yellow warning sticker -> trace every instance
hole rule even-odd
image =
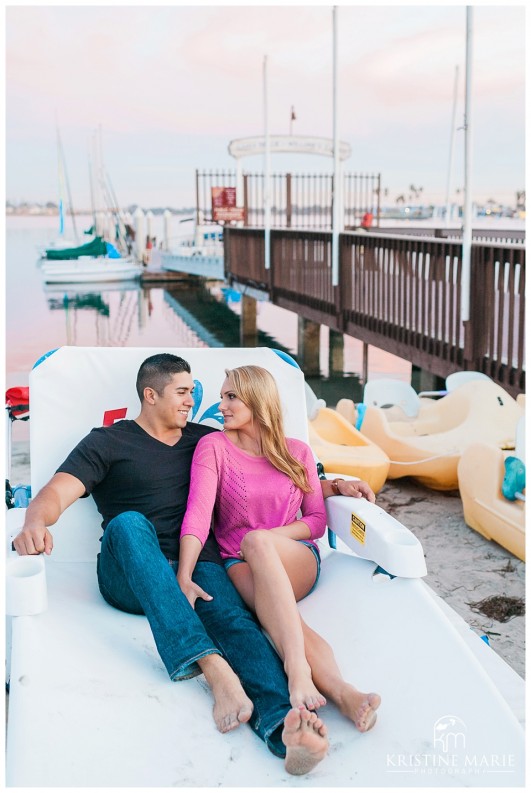
[[[365,541],[365,537],[366,525],[358,516],[353,513],[351,515],[351,524],[350,533],[360,544],[364,545]]]

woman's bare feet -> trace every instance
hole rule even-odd
[[[306,669],[300,669],[294,670],[290,669],[286,669],[288,680],[288,686],[290,694],[290,702],[293,708],[302,709],[315,710],[322,706],[326,705],[326,699],[317,689],[313,683],[309,666]]]
[[[199,659],[198,662],[212,691],[215,702],[213,710],[214,720],[219,731],[223,733],[236,729],[241,723],[247,723],[251,717],[253,709],[253,703],[246,695],[237,676],[225,660],[219,654],[213,654]]]
[[[345,684],[337,703],[343,715],[350,719],[360,732],[367,732],[373,727],[376,721],[377,717],[376,711],[380,705],[381,699],[379,695],[375,693],[371,693],[367,694],[359,691],[349,684]]]
[[[303,775],[312,770],[326,755],[329,744],[327,737],[327,729],[317,714],[306,709],[298,710],[294,708],[288,712],[284,721],[284,727],[282,738],[287,750],[285,762],[285,767],[287,772],[294,775]]]

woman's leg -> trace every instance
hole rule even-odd
[[[319,691],[336,705],[346,717],[350,719],[361,732],[369,731],[376,721],[376,711],[380,704],[379,694],[361,692],[345,681],[342,676],[330,645],[303,621],[299,614],[304,640],[305,656],[310,666],[313,681]],[[276,546],[283,563],[297,600],[301,599],[309,592],[315,579],[316,567],[312,552],[302,544],[282,537],[277,540],[285,540],[297,547],[305,549],[305,556],[288,554],[292,547],[285,548],[284,542],[277,542]],[[229,570],[229,574],[245,602],[258,613],[255,603],[255,577],[249,564],[235,564]],[[308,570],[313,570],[313,574],[307,577]],[[310,556],[314,563],[308,560]]]
[[[365,732],[371,729],[376,721],[376,711],[380,704],[380,696],[375,693],[366,693],[359,691],[352,685],[346,682],[342,676],[330,645],[317,633],[304,622],[301,618],[305,643],[306,656],[312,671],[312,677],[317,687],[330,701],[334,702],[343,714],[353,722],[359,731]]]
[[[327,702],[312,682],[311,670],[305,655],[302,625],[296,603],[296,597],[302,597],[312,588],[316,574],[316,561],[310,549],[305,545],[265,530],[250,531],[242,542],[242,551],[247,564],[233,565],[229,570],[229,576],[244,599],[248,593],[245,578],[239,568],[247,567],[252,575],[253,591],[253,601],[248,603],[256,612],[258,618],[270,636],[284,662],[290,694],[290,701],[293,707],[314,710]]]

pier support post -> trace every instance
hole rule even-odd
[[[152,211],[148,210],[145,215],[146,229],[146,237],[151,241],[153,238],[153,227],[154,215]]]
[[[364,388],[368,380],[369,372],[369,363],[368,358],[369,346],[367,342],[363,342],[362,357],[362,384]]]
[[[256,346],[257,340],[257,301],[247,295],[243,294],[241,301],[240,334],[240,343],[242,347],[252,347]]]
[[[433,391],[444,390],[445,386],[445,380],[442,378],[428,371],[417,366],[413,365],[412,368],[412,385],[418,392],[425,391]]]
[[[298,320],[298,355],[300,364],[305,376],[320,376],[320,324],[310,321],[299,315]]]
[[[170,247],[171,232],[170,228],[171,228],[172,213],[167,209],[163,212],[163,248],[165,251],[169,251]]]
[[[344,338],[343,333],[330,329],[329,334],[329,370],[330,374],[337,373],[343,373],[344,369]]]
[[[137,260],[142,262],[145,251],[145,216],[143,210],[138,206],[134,213],[135,239],[135,243],[134,248]]]

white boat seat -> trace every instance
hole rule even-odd
[[[492,380],[488,376],[481,372],[472,370],[467,371],[461,371],[455,372],[447,376],[445,382],[446,388],[449,393],[464,384],[474,380]]]
[[[160,660],[146,618],[111,609],[98,594],[95,565],[101,523],[91,498],[79,500],[53,528],[54,550],[45,560],[48,608],[40,614],[13,616],[8,621],[8,653],[10,692],[7,731],[7,785],[11,787],[285,787],[298,783],[245,725],[225,736],[217,732],[211,716],[212,700],[203,677],[171,684]],[[497,758],[483,772],[466,775],[466,785],[523,786],[525,750],[520,715],[522,680],[417,578],[376,574],[377,562],[355,555],[342,540],[372,556],[376,547],[399,548],[398,558],[416,545],[404,526],[377,517],[378,506],[366,514],[359,509],[372,506],[340,498],[329,500],[328,508],[339,513],[337,529],[339,552],[322,547],[322,573],[318,588],[299,605],[304,619],[330,642],[346,678],[365,691],[378,690],[383,697],[378,723],[369,735],[360,735],[332,704],[323,711],[331,739],[331,751],[315,772],[298,780],[307,787],[425,787],[426,775],[402,764],[417,755],[447,756],[438,733],[452,713],[466,734],[466,755],[478,764],[484,756]],[[83,434],[117,410],[132,419],[139,409],[133,381],[140,362],[153,352],[171,352],[185,356],[204,389],[193,417],[216,426],[217,406],[224,369],[250,362],[268,367],[279,383],[288,434],[307,440],[307,415],[299,409],[304,398],[303,375],[269,350],[90,348],[63,348],[43,360],[30,376],[32,491],[37,492]],[[11,534],[16,535],[23,513],[15,508],[8,513]],[[448,775],[429,773],[430,785],[448,786]],[[455,762],[465,774],[465,754],[459,745]],[[511,769],[499,767],[500,758],[511,756]],[[375,546],[371,540],[372,522],[380,538]]]
[[[363,399],[363,403],[368,406],[373,406],[383,408],[393,406],[397,406],[401,408],[408,417],[414,417],[418,415],[420,407],[420,402],[419,397],[411,385],[403,381],[394,379],[382,378],[383,379],[372,380],[367,382],[364,388]]]
[[[305,381],[304,385],[305,389],[305,395],[307,416],[309,421],[315,419],[320,409],[327,406],[325,400],[318,398],[307,382]]]
[[[516,427],[515,440],[515,456],[525,464],[526,460],[526,447],[525,424],[525,413],[519,420]]]

